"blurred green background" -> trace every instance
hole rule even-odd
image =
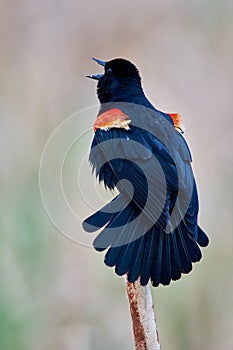
[[[0,135],[1,187],[0,306],[0,350],[38,350],[74,350],[134,349],[128,306],[123,280],[115,276],[113,270],[105,267],[102,260],[103,256],[90,249],[76,244],[61,235],[51,223],[43,207],[39,191],[38,176],[40,160],[43,149],[51,133],[65,118],[79,110],[96,104],[95,83],[85,78],[85,74],[99,73],[99,68],[89,58],[94,57],[107,60],[116,57],[124,57],[133,61],[140,69],[146,94],[157,107],[165,111],[181,113],[186,129],[186,138],[191,148],[200,196],[200,223],[210,236],[211,244],[203,253],[204,257],[201,263],[195,266],[193,272],[167,287],[153,288],[153,294],[162,348],[176,350],[233,349],[233,189],[232,185],[233,167],[232,147],[233,133],[232,119],[233,103],[233,51],[232,39],[233,27],[233,2],[229,0],[216,1],[204,0],[138,1],[68,1],[2,0],[0,4]],[[90,148],[91,135],[83,140],[80,151],[85,152]],[[92,127],[95,115],[89,114],[88,125]],[[92,211],[80,208],[84,217]],[[77,205],[82,206],[82,200],[77,192]],[[87,166],[88,175],[91,180],[91,169]],[[94,192],[90,200],[96,201]]]

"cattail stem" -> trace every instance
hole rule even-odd
[[[151,293],[149,285],[143,286],[140,283],[139,279],[133,283],[129,283],[128,280],[127,275],[125,275],[125,280],[127,293],[129,301],[131,314],[135,345],[136,350],[160,350],[161,348],[159,342],[159,340],[155,316]]]

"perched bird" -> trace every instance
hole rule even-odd
[[[100,109],[94,125],[94,137],[91,148],[89,159],[99,181],[104,183],[107,189],[119,191],[113,200],[84,221],[83,226],[87,232],[93,232],[102,229],[93,242],[96,251],[103,251],[108,248],[105,258],[105,265],[115,267],[115,272],[119,275],[128,274],[128,279],[131,283],[140,278],[141,285],[146,285],[150,279],[153,286],[170,284],[171,280],[177,280],[181,278],[182,273],[189,273],[192,269],[192,263],[199,261],[202,255],[199,246],[204,247],[208,245],[208,237],[198,225],[198,194],[191,166],[191,155],[187,144],[182,134],[184,130],[179,114],[170,114],[159,111],[151,104],[144,94],[138,69],[129,61],[121,58],[116,58],[107,62],[97,59],[93,59],[104,68],[104,73],[87,76],[98,81],[97,93],[100,104]]]

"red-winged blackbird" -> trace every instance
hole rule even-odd
[[[146,285],[150,278],[154,287],[160,284],[168,285],[171,280],[178,280],[182,273],[187,273],[191,271],[193,263],[201,260],[201,252],[199,246],[208,246],[208,237],[198,225],[197,221],[198,211],[198,198],[196,186],[191,167],[191,155],[186,142],[182,134],[183,128],[178,114],[168,114],[155,109],[145,96],[141,84],[141,79],[137,68],[130,62],[124,59],[118,58],[107,62],[95,59],[105,70],[104,74],[91,75],[90,78],[98,80],[97,92],[100,103],[100,109],[94,125],[95,136],[93,140],[89,159],[98,179],[110,190],[118,189],[119,193],[112,201],[84,221],[83,226],[86,231],[91,232],[103,228],[94,241],[93,245],[97,251],[102,251],[108,248],[105,258],[105,264],[109,266],[115,266],[115,272],[119,275],[128,274],[128,282],[133,282],[139,278],[142,285]]]

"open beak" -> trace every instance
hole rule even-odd
[[[96,80],[100,80],[100,78],[105,74],[94,74],[92,75],[87,75],[86,77]],[[95,58],[91,58],[100,65],[104,67],[105,67],[105,61]]]

